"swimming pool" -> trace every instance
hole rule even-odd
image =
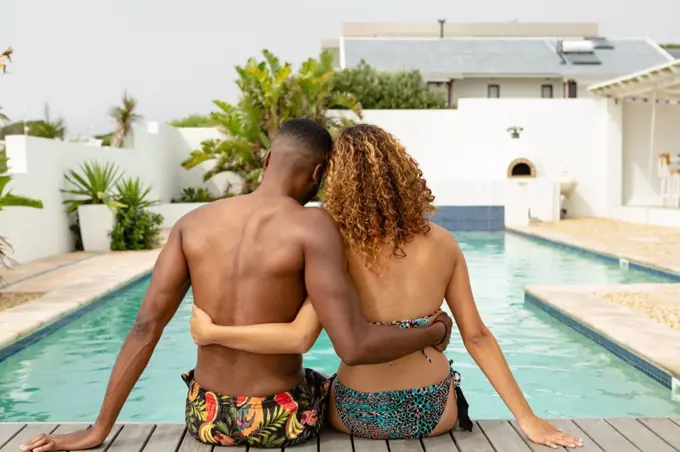
[[[564,284],[666,282],[661,276],[635,270],[625,271],[613,263],[577,252],[560,249],[511,234],[466,232],[455,234],[467,258],[477,303],[484,320],[496,336],[528,400],[540,416],[555,417],[680,416],[680,403],[670,401],[670,391],[538,309],[523,302],[525,284]],[[114,360],[134,318],[149,280],[144,280],[130,286],[111,300],[0,363],[0,421],[91,421],[96,418]],[[195,365],[196,350],[187,331],[192,300],[189,294],[166,330],[147,369],[133,391],[119,418],[123,421],[183,421],[185,389],[179,374]],[[463,385],[473,418],[510,418],[510,413],[465,350],[459,338],[453,337],[447,353],[463,376]],[[325,333],[305,358],[306,364],[327,373],[333,373],[339,362]]]

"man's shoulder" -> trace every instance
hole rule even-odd
[[[339,230],[337,224],[326,210],[320,207],[304,207],[296,213],[295,220],[305,239],[315,240],[315,238],[334,237],[339,235]]]

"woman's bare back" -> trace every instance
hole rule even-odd
[[[378,275],[368,269],[360,256],[348,255],[349,272],[360,298],[363,312],[368,320],[378,322],[390,322],[430,317],[442,307],[447,287],[451,279],[455,258],[450,252],[450,232],[432,223],[432,230],[426,235],[418,235],[404,247],[406,258],[388,257]],[[360,392],[377,392],[410,389],[428,386],[442,382],[450,373],[449,362],[445,355],[432,348],[428,348],[421,352],[413,353],[393,362],[382,364],[350,367],[341,362],[337,377],[344,385]],[[439,426],[432,433],[437,435],[439,428],[450,429],[457,420],[454,391],[451,390],[446,410]],[[331,420],[335,427],[342,429],[342,425],[332,405]]]

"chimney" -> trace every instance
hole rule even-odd
[[[438,19],[438,21],[440,25],[440,38],[443,38],[444,36],[444,26],[446,22],[446,19]]]

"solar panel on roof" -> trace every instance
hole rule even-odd
[[[601,64],[601,62],[594,53],[567,53],[563,55],[571,64],[578,65],[597,65]]]
[[[614,45],[604,37],[588,37],[585,39],[592,41],[596,49],[614,49]]]

